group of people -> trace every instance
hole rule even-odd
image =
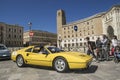
[[[110,58],[109,56],[114,54],[114,51],[117,46],[119,46],[118,43],[117,35],[116,37],[115,34],[111,40],[105,35],[103,35],[102,38],[102,40],[99,36],[97,39],[95,43],[95,44],[94,46],[92,41],[90,41],[89,37],[86,37],[87,43],[87,48],[88,46],[87,53],[89,56],[91,54],[93,57],[97,62],[105,60],[107,61],[111,59]]]

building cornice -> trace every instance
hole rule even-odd
[[[118,5],[113,5],[108,11],[107,10],[105,14],[109,13],[110,11],[115,9],[116,8],[120,8],[120,4]]]
[[[69,25],[73,25],[78,23],[85,22],[91,19],[96,18],[103,16],[106,12],[100,12],[102,13],[98,13],[92,16],[79,20],[68,23],[65,25],[63,25],[64,27]]]
[[[56,33],[54,33],[46,31],[40,30],[31,30],[33,32],[37,32],[46,33],[55,34],[56,36]],[[28,31],[30,30],[24,32],[25,33],[30,32]]]
[[[23,26],[21,26],[18,24],[8,24],[4,22],[0,22],[0,24],[3,24],[9,26],[15,27],[19,27],[23,28]]]

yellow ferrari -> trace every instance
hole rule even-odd
[[[92,57],[88,55],[84,54],[86,53],[72,52],[66,52],[54,46],[29,46],[29,47],[21,49],[22,50],[14,51],[11,55],[11,59],[16,62],[16,63],[18,67],[22,67],[26,65],[27,64],[36,65],[45,66],[52,67],[58,72],[64,72],[70,69],[84,69],[89,67],[92,61]]]

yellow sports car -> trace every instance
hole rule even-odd
[[[22,67],[26,65],[24,64],[29,64],[36,65],[45,66],[52,67],[58,72],[64,72],[70,69],[81,69],[88,68],[92,61],[92,57],[88,55],[84,54],[86,53],[72,52],[65,52],[54,46],[29,46],[29,47],[16,51],[14,51],[11,55],[11,59],[16,62],[16,63],[18,67]]]

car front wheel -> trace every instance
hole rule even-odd
[[[68,66],[67,62],[64,58],[60,57],[59,57],[55,59],[54,63],[54,67],[57,72],[64,72],[68,70]]]
[[[24,60],[22,56],[20,55],[19,55],[16,60],[16,63],[18,67],[21,67],[25,66]]]

